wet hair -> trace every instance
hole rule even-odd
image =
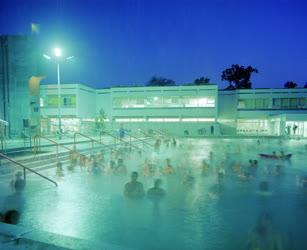
[[[16,210],[10,210],[6,212],[4,216],[4,222],[8,224],[17,224],[19,221],[20,215],[18,211]]]
[[[259,185],[260,192],[261,191],[268,191],[269,189],[269,183],[266,181],[261,181]]]
[[[161,185],[162,181],[161,179],[156,179],[154,182],[154,186],[158,186]]]
[[[138,177],[138,172],[137,171],[134,171],[131,173],[131,177],[135,176]]]
[[[259,234],[263,234],[265,233],[267,228],[265,226],[262,222],[265,221],[270,222],[272,221],[272,217],[270,213],[268,212],[262,212],[261,214],[260,212],[258,219],[258,223],[256,229],[257,230]]]

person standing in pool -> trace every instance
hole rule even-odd
[[[250,231],[248,239],[247,250],[279,250],[284,249],[282,242],[281,237],[277,231],[275,231],[273,225],[271,215],[265,212],[264,212],[259,215],[257,225]]]
[[[160,187],[162,182],[161,179],[156,179],[154,182],[154,187],[150,188],[147,192],[148,199],[149,198],[160,198],[164,197],[166,193],[164,189]]]
[[[143,198],[145,194],[143,185],[141,182],[137,181],[138,175],[138,174],[135,170],[131,175],[131,181],[125,184],[124,193],[125,196],[129,198],[135,199],[139,199]]]
[[[171,161],[168,157],[166,160],[166,165],[163,170],[163,173],[166,175],[171,175],[175,173],[175,171],[172,165],[171,166]]]
[[[63,165],[61,161],[58,161],[56,165],[56,176],[59,177],[64,177],[63,169]]]
[[[10,184],[13,192],[20,192],[24,190],[26,183],[24,179],[22,177],[22,173],[23,172],[19,171],[15,173],[14,177],[11,182]]]

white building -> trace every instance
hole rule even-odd
[[[217,85],[154,87],[118,87],[106,89],[94,89],[81,84],[61,84],[61,106],[62,122],[64,130],[89,132],[95,130],[95,120],[99,115],[99,111],[103,110],[105,114],[105,125],[110,128],[116,129],[120,126],[133,129],[161,129],[172,134],[190,136],[249,135],[258,136],[278,136],[291,135],[307,137],[307,89],[255,89],[228,91],[218,89]],[[43,132],[48,133],[58,131],[57,85],[41,85],[41,128]]]

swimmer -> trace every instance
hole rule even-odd
[[[70,153],[70,163],[72,167],[75,167],[77,164],[78,157],[79,155],[75,147],[74,148]]]
[[[168,157],[166,160],[166,165],[163,170],[163,173],[167,175],[171,175],[175,173],[173,166],[171,165],[171,161]]]
[[[143,168],[143,173],[144,177],[147,177],[151,175],[150,167],[150,163],[148,159],[145,159],[144,165]]]
[[[22,177],[22,173],[23,172],[19,171],[17,172],[16,172],[10,184],[13,192],[22,192],[24,190],[26,183],[24,179]]]
[[[217,184],[220,185],[222,180],[224,179],[225,173],[225,169],[223,167],[219,167],[217,171]]]
[[[161,140],[159,139],[157,139],[154,145],[154,149],[156,153],[159,153],[160,151],[161,144]]]
[[[86,165],[86,156],[82,154],[81,156],[80,154],[80,160],[79,158],[80,164],[80,169],[84,168]]]
[[[116,164],[114,160],[110,160],[109,163],[108,169],[107,167],[105,171],[107,174],[113,174],[115,171]]]
[[[56,165],[56,176],[59,177],[64,177],[63,169],[63,165],[61,161],[58,161]]]
[[[7,211],[4,215],[4,218],[3,222],[8,224],[12,224],[14,225],[18,224],[20,216],[20,213],[16,210],[11,210]]]
[[[264,196],[270,196],[272,195],[272,191],[271,191],[269,186],[269,182],[265,181],[261,181],[259,184],[259,190],[255,192],[258,194]]]
[[[121,159],[118,159],[118,162],[116,167],[115,172],[117,175],[126,175],[127,173],[127,168],[124,164],[123,159],[119,158]]]
[[[97,158],[98,157],[94,158],[92,172],[94,173],[92,174],[98,175],[102,173],[102,169],[100,164],[99,163],[97,159]]]
[[[240,162],[237,162],[233,167],[232,169],[235,173],[240,174],[241,172],[241,167]]]
[[[252,177],[250,173],[246,171],[244,172],[239,174],[238,176],[240,179],[240,180],[245,182],[250,181]]]
[[[150,198],[160,198],[164,197],[166,193],[164,189],[159,186],[163,183],[162,182],[161,179],[156,179],[154,182],[154,187],[150,188],[147,193],[147,196]]]
[[[297,174],[296,179],[297,185],[301,188],[307,190],[307,176],[298,176]]]
[[[195,179],[190,170],[188,170],[184,176],[183,179],[183,183],[182,181],[183,185],[185,185],[187,187],[192,187],[194,185],[195,181]]]
[[[139,199],[144,197],[144,188],[142,183],[138,181],[137,182],[138,174],[135,170],[131,175],[131,181],[125,184],[124,193],[125,196],[129,198],[135,199]]]
[[[90,173],[94,172],[93,171],[95,159],[95,156],[94,155],[90,155],[90,156],[87,161],[86,163],[87,171]]]
[[[264,212],[259,215],[257,223],[255,227],[249,232],[247,248],[249,250],[278,250],[283,249],[283,246],[281,238],[279,233],[274,229],[271,215],[268,213]]]
[[[201,169],[202,175],[206,175],[208,172],[210,167],[208,163],[207,163],[205,159],[203,159],[202,162]]]
[[[272,172],[273,177],[274,176],[278,176],[282,175],[282,169],[281,171],[282,167],[281,165],[276,165],[273,171]]]

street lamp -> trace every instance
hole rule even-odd
[[[58,119],[59,139],[63,138],[62,137],[62,133],[61,118],[61,98],[60,73],[60,62],[62,58],[62,52],[61,48],[56,47],[55,49],[54,47],[54,58],[46,54],[42,55],[45,56],[43,57],[49,60],[56,60],[57,66],[57,77],[58,95]],[[73,59],[73,56],[70,56],[63,59],[66,61]]]

